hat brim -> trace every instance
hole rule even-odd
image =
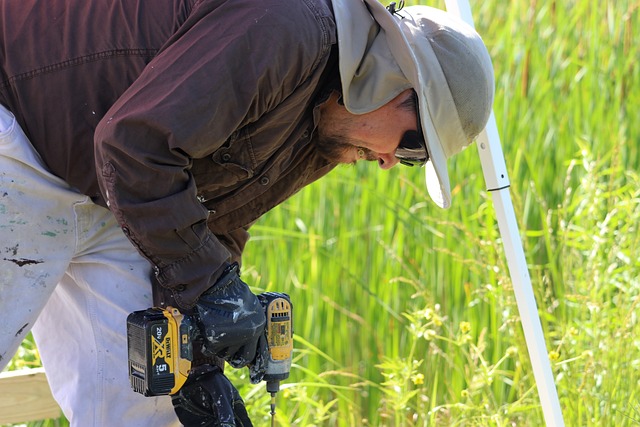
[[[445,77],[435,53],[429,43],[422,43],[418,49],[412,45],[399,23],[400,20],[391,13],[377,0],[364,0],[375,20],[385,32],[388,45],[400,68],[418,95],[420,117],[429,159],[425,167],[425,179],[428,192],[434,203],[443,209],[451,206],[451,194],[447,163],[447,157],[440,139],[455,138],[463,140],[457,145],[468,145],[460,124],[456,108]],[[410,13],[403,13],[406,9],[399,12],[404,20],[414,19]],[[420,64],[430,64],[429,75],[425,75]],[[438,129],[435,123],[451,123],[444,129]],[[446,12],[428,7],[437,14]],[[413,27],[418,28],[417,24]]]

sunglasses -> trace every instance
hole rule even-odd
[[[429,157],[425,142],[419,117],[418,103],[417,94],[413,94],[416,107],[417,126],[417,130],[409,130],[405,132],[398,147],[395,152],[395,156],[401,164],[408,166],[416,166],[420,167],[425,165]]]

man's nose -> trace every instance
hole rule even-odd
[[[382,154],[378,154],[378,163],[380,168],[386,170],[390,169],[400,162],[399,161],[395,156],[394,153],[386,153]]]

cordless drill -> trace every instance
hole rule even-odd
[[[267,392],[271,395],[271,413],[272,426],[275,426],[275,414],[276,394],[279,390],[280,386],[280,381],[288,378],[290,372],[293,346],[292,308],[292,304],[288,295],[283,293],[274,293],[268,292],[258,296],[261,303],[264,308],[267,322],[266,328],[266,332],[269,351],[269,358],[263,379],[266,383]]]
[[[177,393],[187,380],[193,359],[193,346],[191,338],[197,326],[191,316],[183,315],[177,308],[167,307],[165,308],[151,308],[131,313],[127,319],[128,354],[129,362],[129,378],[133,390],[146,396],[157,396]],[[272,425],[275,413],[275,395],[279,391],[280,381],[289,377],[293,345],[292,304],[288,295],[284,293],[267,292],[257,296],[266,314],[266,333],[269,355],[263,380],[267,382],[267,390],[271,395],[271,405]]]

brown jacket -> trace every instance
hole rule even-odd
[[[1,1],[0,7],[0,102],[14,114],[51,171],[100,204],[109,206],[132,243],[154,266],[160,284],[176,291],[175,297],[182,306],[191,306],[200,294],[214,283],[219,270],[231,259],[238,259],[248,238],[246,230],[259,216],[334,168],[317,155],[311,141],[328,84],[337,79],[336,29],[330,0],[46,0]]]

